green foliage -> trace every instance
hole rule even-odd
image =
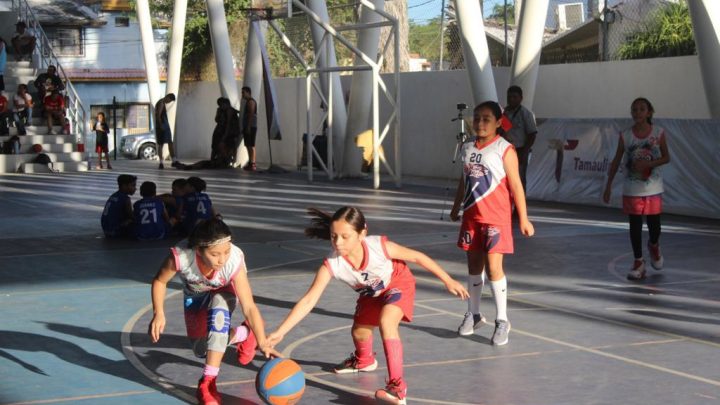
[[[488,17],[490,19],[501,21],[505,21],[505,8],[504,4],[497,3],[493,6],[492,11]],[[515,7],[514,2],[508,1],[507,8],[507,22],[510,26],[515,24],[514,17],[515,19]]]
[[[440,18],[439,16],[421,24],[411,20],[409,23],[409,52],[417,54],[429,61],[439,61],[440,33]]]
[[[628,36],[625,43],[618,49],[617,54],[618,59],[635,59],[689,55],[695,54],[696,51],[691,20],[687,4],[682,3],[671,3],[655,12],[642,29]]]

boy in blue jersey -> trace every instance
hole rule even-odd
[[[197,223],[201,220],[208,219],[218,216],[208,195],[204,192],[206,188],[206,182],[198,177],[190,177],[187,179],[188,185],[188,191],[185,196],[180,211],[182,218],[182,228],[185,233],[189,234]]]
[[[117,177],[118,190],[109,197],[105,205],[101,218],[101,225],[104,233],[107,238],[130,237],[134,236],[133,227],[133,209],[130,196],[135,193],[137,177],[129,174],[122,174]]]
[[[140,193],[143,198],[134,204],[134,214],[135,232],[137,240],[155,240],[165,238],[172,223],[164,204],[162,200],[156,196],[156,186],[154,182],[143,182],[140,188]]]
[[[187,192],[187,179],[183,178],[178,178],[173,181],[171,187],[171,193],[165,193],[160,195],[159,197],[163,202],[170,218],[174,224],[171,227],[170,231],[172,234],[181,233],[181,221],[182,221],[180,209],[184,200],[184,197]]]

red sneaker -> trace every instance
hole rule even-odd
[[[628,280],[635,281],[641,280],[645,278],[646,274],[645,264],[644,260],[640,259],[635,259],[631,270],[627,276]]]
[[[399,378],[388,381],[386,387],[375,392],[375,399],[381,403],[397,405],[405,405],[406,403],[407,386],[402,378]]]
[[[196,393],[196,397],[201,405],[221,405],[221,396],[217,390],[216,383],[216,377],[209,377],[205,376],[199,380],[199,381]]]
[[[661,270],[663,267],[664,259],[660,251],[659,243],[654,245],[648,242],[647,246],[650,253],[651,263],[652,267],[656,270]]]
[[[255,336],[247,321],[244,321],[242,324],[248,328],[248,337],[244,341],[237,343],[237,358],[238,362],[242,365],[246,365],[250,363],[254,358],[256,353],[257,345],[257,341]]]
[[[373,355],[372,361],[367,361],[363,364],[354,352],[348,358],[344,360],[333,368],[334,373],[338,374],[342,374],[364,372],[374,371],[378,365],[377,361]]]

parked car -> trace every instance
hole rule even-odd
[[[126,135],[121,138],[120,145],[120,152],[126,157],[132,159],[154,160],[157,156],[157,148],[155,134],[153,133],[143,133],[141,134],[136,134]]]

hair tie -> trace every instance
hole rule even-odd
[[[211,241],[199,242],[198,245],[200,247],[210,247],[218,245],[232,240],[232,236],[227,236],[222,238]]]

